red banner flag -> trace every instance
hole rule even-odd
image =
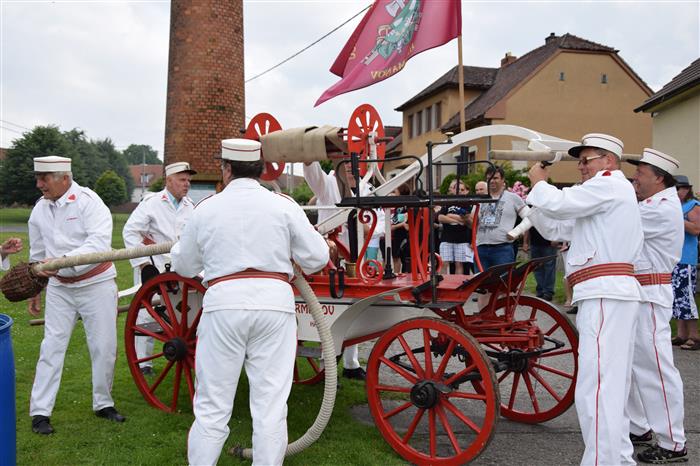
[[[461,34],[461,2],[457,0],[376,0],[353,33],[329,70],[343,79],[325,91],[315,104],[316,106],[338,95],[369,86],[392,76],[402,70],[409,59],[419,53],[444,44]]]

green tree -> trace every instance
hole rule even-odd
[[[95,145],[89,141],[84,131],[77,129],[64,132],[63,134],[66,139],[73,147],[76,152],[76,159],[74,159],[73,174],[75,181],[84,186],[94,189],[98,177],[103,173],[110,168],[109,162],[103,153],[99,151]],[[77,159],[79,163],[75,163]]]
[[[33,205],[41,195],[36,186],[33,168],[33,158],[39,156],[54,155],[67,157],[75,160],[76,164],[73,169],[80,172],[77,153],[71,143],[66,139],[57,126],[38,126],[28,132],[24,133],[22,137],[13,141],[12,147],[7,151],[6,157],[0,169],[0,203],[7,205],[17,204],[26,205]]]
[[[110,207],[124,203],[128,201],[128,196],[126,190],[126,183],[118,174],[111,170],[107,170],[96,181],[94,190],[101,198],[106,205]]]
[[[109,163],[109,168],[125,181],[126,184],[127,196],[130,197],[135,185],[133,178],[131,176],[125,156],[121,152],[117,151],[110,137],[102,140],[97,140],[91,141],[100,153]]]
[[[160,164],[164,163],[158,158],[158,151],[154,150],[150,145],[136,144],[130,144],[123,152],[127,162],[130,165],[136,165],[141,164],[145,161],[146,164]]]
[[[298,204],[302,205],[306,205],[313,196],[314,194],[308,185],[305,181],[300,184],[294,188],[290,195]]]
[[[148,189],[149,191],[154,192],[158,192],[164,189],[165,183],[165,181],[163,177],[161,177],[152,182]]]

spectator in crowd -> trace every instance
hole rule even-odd
[[[478,181],[475,185],[475,194],[478,195],[487,195],[488,193],[488,186],[486,182],[484,181]]]
[[[525,205],[524,200],[517,195],[506,190],[505,173],[502,167],[497,166],[486,169],[486,179],[489,183],[490,196],[498,201],[497,202],[481,204],[478,216],[477,247],[482,269],[485,270],[493,266],[515,261],[515,252],[511,241],[507,239],[507,234],[514,226],[518,217],[518,213]]]
[[[674,293],[673,318],[677,320],[677,335],[672,341],[673,345],[679,346],[686,350],[700,350],[700,336],[698,330],[698,309],[695,302],[695,295],[697,283],[698,241],[700,230],[700,203],[695,197],[687,176],[683,175],[676,175],[676,182],[677,192],[681,202],[684,221],[685,235],[680,263],[674,269],[672,275],[672,282]]]
[[[525,250],[529,249],[531,259],[552,256],[552,258],[544,263],[534,271],[536,283],[536,296],[547,301],[552,301],[554,294],[556,275],[556,256],[558,249],[557,242],[553,242],[546,239],[533,227],[529,231],[523,247]]]
[[[453,206],[443,206],[439,211],[437,217],[438,222],[442,224],[442,231],[439,252],[443,262],[443,268],[442,273],[448,273],[450,265],[454,263],[455,274],[470,273],[473,260],[473,252],[471,248],[471,237],[470,233],[471,221],[469,217],[467,208],[463,206],[451,205]],[[467,196],[469,192],[468,186],[456,177],[449,185],[449,195]]]
[[[391,243],[392,267],[394,273],[406,272],[408,253],[408,212],[406,207],[397,207],[392,209],[391,216]],[[406,182],[393,191],[391,195],[400,196],[405,196],[411,193],[410,183]],[[384,251],[386,249],[383,240],[380,248]]]

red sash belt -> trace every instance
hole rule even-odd
[[[216,278],[208,281],[208,288],[216,284],[224,281],[249,278],[258,278],[277,279],[285,282],[290,283],[289,275],[285,273],[260,271],[256,269],[249,268],[242,271]]]
[[[651,274],[638,274],[634,276],[642,286],[658,285],[662,285],[671,284],[672,273],[653,273]]]
[[[572,273],[566,277],[568,283],[572,287],[579,283],[592,279],[607,276],[634,276],[634,268],[632,264],[626,263],[608,263],[591,266]]]
[[[61,283],[68,284],[76,283],[93,277],[98,275],[106,271],[113,265],[112,262],[103,262],[90,270],[84,274],[72,277],[65,277],[58,275],[55,276]]]

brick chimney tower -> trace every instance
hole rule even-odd
[[[171,11],[164,156],[165,165],[179,161],[188,161],[198,173],[192,182],[212,186],[221,176],[219,163],[213,159],[214,154],[220,153],[220,140],[239,136],[245,122],[243,15],[243,2],[239,0],[171,0]]]

